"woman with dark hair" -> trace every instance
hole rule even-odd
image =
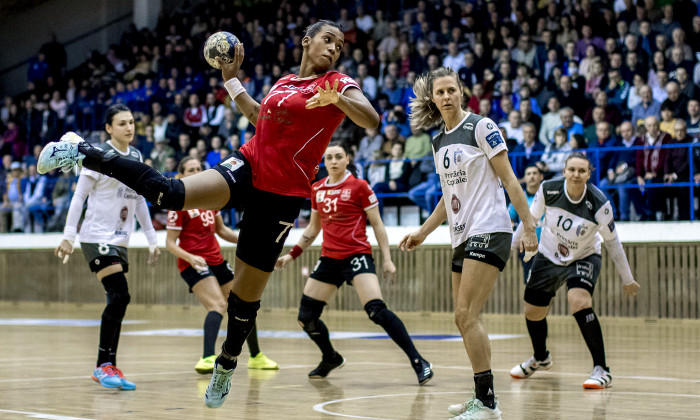
[[[213,372],[216,357],[215,344],[222,319],[226,309],[226,297],[231,290],[234,274],[228,262],[223,258],[216,236],[233,243],[238,242],[238,234],[225,225],[220,212],[202,209],[193,209],[186,211],[168,211],[166,248],[178,258],[177,263],[181,276],[189,287],[190,293],[194,293],[207,311],[203,329],[204,349],[202,357],[195,366],[196,372],[204,374]],[[246,340],[250,353],[248,369],[277,370],[279,365],[260,352],[257,337],[257,330],[255,325]],[[202,172],[202,163],[198,160],[189,156],[182,159],[178,165],[177,178],[183,178]]]
[[[452,267],[452,286],[455,318],[474,372],[475,395],[463,404],[451,405],[448,410],[457,420],[478,419],[501,419],[501,412],[496,400],[491,367],[491,351],[488,335],[480,319],[480,314],[495,285],[499,272],[503,270],[510,255],[512,228],[505,200],[504,187],[526,231],[520,251],[535,251],[537,246],[536,223],[528,211],[527,200],[508,160],[506,143],[497,126],[492,120],[464,110],[463,88],[456,72],[445,68],[438,68],[420,77],[413,86],[417,97],[412,101],[411,126],[419,128],[441,127],[431,141],[435,163],[441,182],[443,198],[425,223],[416,231],[404,237],[399,244],[400,250],[413,251],[431,233],[447,219],[453,248]]]
[[[326,149],[324,160],[329,175],[313,185],[311,219],[297,245],[287,254],[278,259],[276,269],[282,269],[311,245],[323,228],[323,241],[321,257],[306,282],[299,310],[298,321],[322,352],[322,362],[308,374],[310,378],[324,378],[333,370],[343,366],[346,360],[332,347],[327,327],[320,318],[323,308],[332,298],[337,290],[346,282],[354,287],[365,310],[372,321],[381,326],[408,357],[421,385],[427,383],[433,376],[432,365],[422,357],[416,349],[401,320],[388,308],[383,299],[369,242],[366,235],[366,219],[370,221],[383,256],[384,277],[392,281],[396,270],[391,258],[387,234],[381,219],[376,196],[366,181],[357,179],[349,169],[350,159],[345,149],[341,145],[333,144]]]
[[[603,389],[611,386],[612,376],[606,362],[602,330],[598,319],[592,308],[592,296],[601,268],[601,235],[610,257],[613,261],[622,279],[624,293],[635,297],[640,286],[634,280],[625,254],[615,228],[611,203],[599,189],[589,182],[591,174],[591,164],[586,155],[580,152],[573,152],[566,158],[563,180],[546,181],[542,183],[530,208],[531,216],[537,220],[544,219],[538,252],[534,257],[524,295],[524,310],[528,332],[532,341],[534,355],[511,370],[511,376],[518,379],[530,378],[536,371],[551,369],[553,362],[546,345],[548,331],[546,317],[549,311],[551,300],[562,285],[566,284],[570,312],[576,320],[593,359],[594,366],[589,378],[582,384],[585,389]],[[513,244],[515,245],[522,232],[521,226],[515,232]]]
[[[93,148],[73,133],[66,134],[60,142],[48,144],[42,153],[38,169],[42,173],[56,167],[67,169],[79,164],[116,178],[143,194],[152,203],[171,210],[244,208],[236,254],[235,277],[228,301],[228,319],[227,338],[217,359],[212,379],[205,394],[205,404],[213,408],[221,406],[229,392],[232,375],[244,342],[254,325],[262,294],[289,232],[302,205],[310,194],[317,167],[334,131],[346,116],[362,128],[375,128],[379,122],[379,116],[353,79],[332,69],[343,48],[344,36],[337,24],[322,19],[309,27],[302,40],[303,53],[298,75],[290,74],[279,79],[261,103],[254,101],[236,77],[244,57],[243,45],[238,43],[232,63],[225,63],[218,57],[226,88],[236,105],[256,128],[254,137],[236,152],[213,168],[183,179],[168,179],[151,168]]]
[[[88,204],[80,235],[82,252],[92,271],[105,288],[107,299],[107,305],[102,315],[97,363],[92,375],[93,379],[104,387],[125,390],[135,390],[135,385],[124,378],[122,371],[116,367],[116,355],[122,322],[130,297],[127,281],[129,238],[135,227],[134,215],[142,227],[149,244],[149,265],[155,264],[160,253],[156,243],[156,236],[145,199],[119,181],[84,167],[80,174],[68,212],[62,241],[55,250],[55,255],[66,263],[74,250],[73,244],[78,233],[77,229],[86,197]],[[102,153],[113,153],[128,162],[142,162],[141,152],[128,144],[134,139],[134,117],[126,105],[116,104],[107,109],[105,119],[105,129],[110,138],[106,143],[94,148]]]

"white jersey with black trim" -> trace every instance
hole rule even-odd
[[[601,242],[599,232],[606,241],[616,239],[615,228],[611,204],[603,193],[592,184],[588,183],[581,198],[575,202],[568,196],[565,180],[555,180],[542,183],[533,201],[530,209],[533,216],[538,221],[544,213],[544,219],[538,251],[555,264],[565,266],[594,254],[601,254]]]
[[[490,119],[468,112],[464,119],[452,129],[448,131],[443,128],[432,140],[432,144],[436,170],[439,175],[446,207],[447,219],[450,227],[452,247],[455,248],[472,236],[479,234],[501,232],[512,233],[512,228],[507,209],[503,186],[489,161],[499,153],[508,149],[496,124]]]
[[[94,179],[94,186],[88,191],[87,208],[80,232],[80,242],[85,243],[102,243],[126,247],[128,246],[130,236],[135,228],[135,213],[140,201],[145,205],[145,199],[120,181],[83,167],[79,177],[88,177]],[[141,153],[135,148],[130,145],[127,152],[122,152],[115,148],[109,142],[99,146],[104,150],[112,149],[122,157],[132,160],[143,161]]]

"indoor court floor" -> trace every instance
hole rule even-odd
[[[248,371],[245,345],[227,402],[219,409],[207,409],[202,400],[210,375],[198,375],[192,367],[201,355],[201,326],[205,315],[203,307],[130,306],[122,332],[117,363],[137,388],[134,392],[105,389],[89,378],[95,363],[101,305],[86,305],[0,302],[0,419],[265,419],[448,419],[447,405],[465,402],[473,385],[472,371],[450,314],[399,313],[422,355],[434,364],[435,378],[425,386],[420,387],[405,355],[361,312],[328,312],[323,315],[337,350],[347,359],[347,365],[321,380],[308,380],[307,375],[320,360],[320,353],[296,323],[296,311],[263,309],[257,317],[261,350],[281,366],[279,371]],[[601,318],[608,360],[614,378],[612,387],[602,391],[584,391],[582,385],[592,367],[590,356],[573,317],[550,317],[549,322],[549,346],[554,362],[553,368],[525,380],[512,380],[508,373],[512,367],[528,358],[532,351],[522,316],[488,315],[483,318],[492,337],[492,361],[496,389],[504,419],[700,419],[700,321]]]

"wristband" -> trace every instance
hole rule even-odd
[[[295,245],[289,253],[289,254],[293,259],[297,259],[303,252],[303,249],[297,245]]]
[[[245,88],[242,85],[240,81],[236,78],[232,78],[224,83],[224,86],[231,98],[235,100],[236,97],[242,93],[246,92]]]

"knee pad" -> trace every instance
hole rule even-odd
[[[255,325],[257,314],[260,307],[260,301],[252,302],[247,302],[242,300],[231,291],[228,298],[228,316],[229,314],[228,325],[229,331],[235,331],[243,335],[245,340]]]
[[[305,295],[303,295],[301,300],[298,317],[298,323],[302,326],[303,330],[310,334],[317,330],[320,322],[320,317],[322,313],[323,309],[326,304],[325,302],[314,299]]]
[[[388,318],[389,311],[384,301],[379,299],[374,299],[365,304],[364,308],[368,315],[370,320],[379,325],[383,325],[383,324]]]
[[[107,301],[107,305],[103,313],[103,318],[105,318],[116,321],[121,321],[125,314],[127,306],[130,302],[130,294],[129,294],[127,281],[124,272],[117,272],[104,277],[102,282],[106,291]]]
[[[156,172],[158,176],[150,176],[153,174],[146,173],[142,176],[139,182],[144,187],[138,192],[145,193],[144,197],[153,204],[169,210],[180,210],[184,207],[185,195],[184,183],[179,179],[166,178]]]

